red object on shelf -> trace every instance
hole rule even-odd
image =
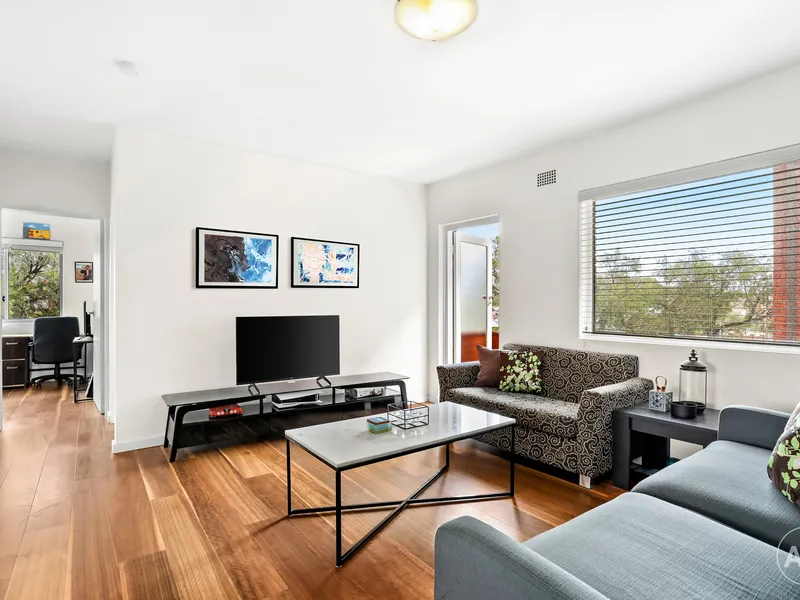
[[[231,416],[238,416],[243,414],[242,408],[237,404],[229,405],[211,408],[209,410],[209,418],[213,419]]]

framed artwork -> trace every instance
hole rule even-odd
[[[355,288],[359,288],[360,266],[360,244],[292,237],[292,287]]]
[[[278,288],[278,248],[279,236],[270,234],[203,228],[197,227],[196,232],[196,288]]]
[[[82,283],[93,283],[93,262],[75,262],[75,282]]]
[[[51,240],[51,229],[49,224],[42,223],[24,222],[23,225],[23,238],[32,239],[38,239]]]

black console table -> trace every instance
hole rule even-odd
[[[671,439],[707,446],[717,439],[720,410],[706,408],[703,414],[693,419],[681,419],[673,417],[669,412],[660,412],[649,409],[647,402],[637,405],[615,410],[613,414],[613,456],[612,477],[615,486],[627,490],[631,489],[631,463],[634,458],[642,456],[642,466],[647,469],[659,469],[665,467],[669,458]]]
[[[353,418],[378,411],[371,406],[375,402],[381,407],[395,399],[407,400],[405,381],[407,376],[389,372],[331,376],[318,379],[311,378],[244,386],[161,395],[168,408],[164,447],[171,447],[170,462],[174,462],[179,448],[226,446],[233,439],[249,434],[261,439],[273,431],[273,425],[288,424],[297,427],[314,422],[323,422],[341,419],[349,412]],[[296,392],[321,393],[320,402],[281,408],[272,402],[272,396]],[[398,386],[399,392],[388,390],[382,395],[355,399],[346,397],[343,388]],[[211,419],[208,415],[208,409],[238,403],[244,411],[242,415]],[[207,434],[205,428],[217,425],[225,428],[224,434],[217,431]]]

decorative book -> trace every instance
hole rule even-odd
[[[367,419],[367,428],[369,432],[374,433],[382,433],[387,432],[391,430],[391,425],[389,420],[384,416],[376,416]]]

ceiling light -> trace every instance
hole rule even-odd
[[[398,0],[395,9],[395,19],[398,26],[411,36],[424,40],[437,41],[448,39],[466,30],[476,20],[478,8],[476,0]]]

